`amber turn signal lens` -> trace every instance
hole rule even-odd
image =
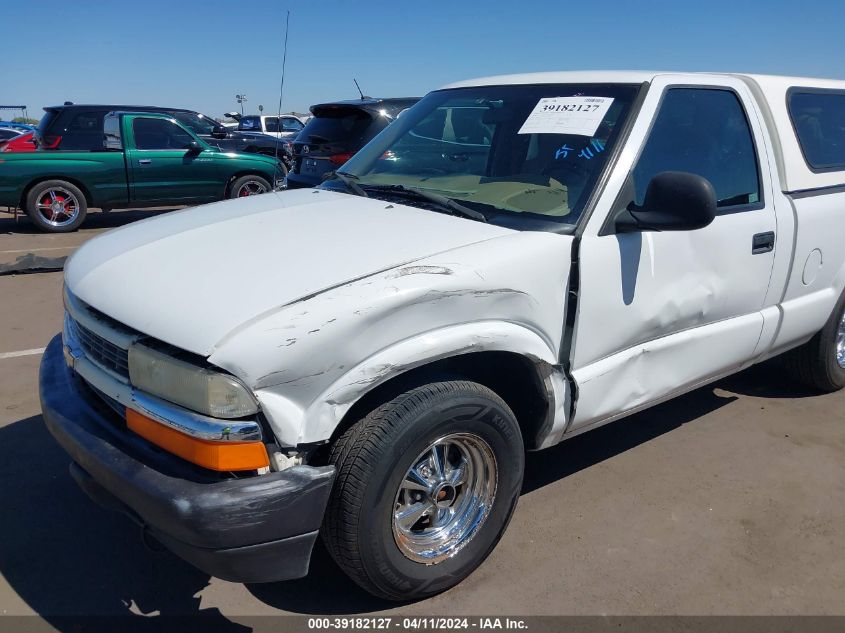
[[[260,442],[213,442],[195,438],[170,428],[136,411],[126,408],[127,426],[137,434],[165,450],[202,467],[217,471],[236,471],[255,470],[269,466],[269,459],[264,444]]]

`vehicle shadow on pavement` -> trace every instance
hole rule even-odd
[[[201,609],[199,593],[209,584],[210,577],[168,553],[152,553],[142,545],[138,528],[127,519],[96,507],[77,487],[68,473],[68,457],[47,432],[40,415],[0,427],[0,477],[4,485],[2,535],[0,542],[0,572],[18,595],[35,611],[61,630],[71,630],[66,616],[210,615],[208,624],[224,630],[248,630],[224,617],[217,609]],[[738,399],[736,394],[771,397],[802,397],[807,392],[784,379],[775,365],[765,365],[727,379],[540,452],[527,454],[523,493],[531,492],[696,420]],[[351,614],[392,609],[400,604],[375,599],[347,579],[319,543],[313,555],[310,574],[302,580],[246,586],[251,595],[269,606],[300,614]]]
[[[119,227],[129,223],[163,214],[175,210],[171,208],[158,208],[156,209],[122,210],[103,213],[98,210],[90,210],[82,226],[86,229],[105,229]],[[16,221],[13,215],[0,212],[0,234],[46,234],[39,230],[24,212],[20,212]]]
[[[820,392],[797,381],[789,374],[781,357],[777,357],[751,367],[744,371],[726,378],[719,382],[718,387],[736,394],[762,398],[791,399],[813,397],[818,397]]]
[[[0,427],[0,479],[4,488],[0,548],[0,572],[12,588],[28,606],[61,631],[87,630],[90,616],[105,616],[104,625],[114,616],[128,616],[141,626],[148,616],[200,615],[212,630],[247,631],[251,629],[229,621],[216,609],[201,609],[199,592],[208,585],[210,577],[168,553],[153,554],[142,543],[138,527],[126,518],[99,508],[77,486],[68,473],[69,458],[49,434],[40,416],[34,416]],[[156,627],[152,616],[149,620],[151,630]]]
[[[522,494],[528,493],[637,446],[712,412],[738,399],[739,395],[766,398],[799,398],[817,396],[818,392],[799,384],[785,372],[779,359],[773,359],[666,402],[566,441],[546,450],[528,454]]]

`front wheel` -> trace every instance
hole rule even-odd
[[[46,232],[60,233],[74,231],[83,223],[87,213],[87,203],[84,195],[74,184],[61,180],[49,180],[35,185],[28,193],[25,200],[25,211],[38,228]]]
[[[259,195],[271,191],[272,187],[266,179],[257,175],[246,175],[235,180],[232,184],[229,190],[229,197],[233,199],[255,195]]]
[[[518,423],[506,403],[489,389],[472,381],[455,380],[427,384],[404,393],[372,411],[346,431],[332,446],[330,461],[338,470],[321,534],[333,558],[353,580],[373,595],[394,600],[417,599],[439,593],[461,582],[491,553],[509,522],[519,497],[524,467],[524,448]]]

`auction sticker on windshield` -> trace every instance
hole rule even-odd
[[[569,134],[589,136],[593,136],[613,101],[613,98],[603,97],[573,96],[571,97],[548,97],[540,100],[519,130],[518,134]]]

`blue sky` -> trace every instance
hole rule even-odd
[[[292,10],[283,111],[305,111],[311,103],[358,96],[351,78],[356,77],[366,94],[377,96],[418,96],[451,81],[501,73],[577,69],[723,70],[845,78],[845,3],[841,0],[737,0],[661,1],[571,0],[564,2],[516,0],[402,2],[321,0],[243,2],[186,0],[103,1],[33,0],[6,8],[5,14],[22,12],[14,27],[4,29],[0,102],[28,104],[30,115],[39,118],[43,106],[65,101],[151,104],[190,108],[214,116],[236,109],[235,93],[248,94],[247,110],[255,112],[261,103],[267,112],[277,110],[286,9]]]

